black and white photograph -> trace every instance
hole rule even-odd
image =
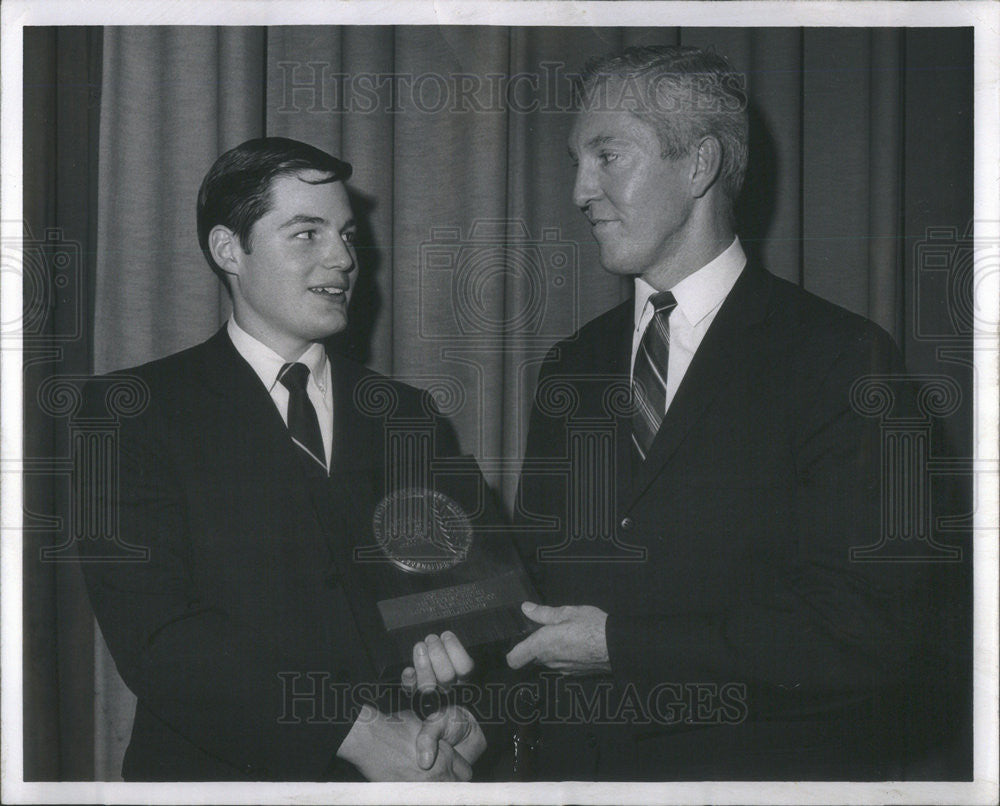
[[[998,343],[1000,262],[999,7],[990,3],[328,2],[3,4],[2,363],[3,801],[11,803],[997,803]]]

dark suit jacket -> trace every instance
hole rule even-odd
[[[629,301],[602,315],[553,348],[541,369],[518,501],[521,524],[531,530],[521,543],[547,604],[592,604],[610,613],[605,627],[613,677],[580,682],[575,717],[572,692],[550,693],[543,715],[536,774],[543,779],[766,779],[895,777],[905,741],[900,689],[925,615],[919,605],[926,570],[915,564],[850,561],[849,550],[879,543],[881,460],[879,420],[853,410],[849,391],[858,378],[902,371],[900,356],[886,334],[867,321],[750,265],[725,301],[688,369],[644,464],[633,460],[627,402],[633,302]],[[567,534],[578,536],[554,554],[540,559],[535,549],[559,547]],[[566,492],[588,473],[595,481],[590,489]],[[598,698],[602,685],[614,685],[610,705]],[[896,414],[912,404],[900,386]]]
[[[376,679],[350,603],[364,600],[351,568],[352,546],[372,544],[371,516],[383,482],[385,426],[392,416],[433,426],[438,454],[456,454],[453,433],[437,416],[427,396],[331,354],[335,405],[334,465],[330,479],[308,473],[296,453],[280,415],[254,370],[239,356],[224,329],[201,345],[121,374],[135,377],[148,391],[148,404],[138,416],[122,418],[118,437],[120,494],[109,493],[105,504],[118,514],[118,537],[149,552],[147,562],[91,561],[108,546],[83,544],[80,553],[93,607],[120,674],[138,698],[137,713],[122,773],[127,780],[251,779],[318,780],[352,773],[331,763],[361,704],[374,695],[349,688]],[[101,382],[91,384],[86,405],[97,416],[105,404]]]

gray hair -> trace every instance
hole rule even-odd
[[[748,154],[748,117],[744,75],[736,72],[723,56],[700,48],[677,46],[630,47],[619,54],[611,54],[588,62],[581,74],[577,89],[577,102],[581,108],[625,109],[654,127],[662,149],[661,157],[675,159],[686,154],[702,136],[711,135],[719,141],[722,151],[721,184],[731,208],[739,196],[746,170]],[[608,97],[613,79],[619,81],[615,99]]]

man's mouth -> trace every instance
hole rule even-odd
[[[591,222],[592,231],[599,232],[606,228],[610,225],[616,223],[616,220],[610,219],[593,219]]]
[[[312,293],[331,299],[344,299],[346,295],[346,289],[336,286],[315,286],[307,289]]]

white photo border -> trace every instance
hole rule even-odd
[[[368,784],[256,783],[150,784],[124,783],[40,783],[23,781],[21,476],[22,443],[21,352],[18,341],[0,351],[0,466],[2,617],[2,801],[9,803],[373,803],[620,803],[812,804],[816,803],[971,804],[997,803],[998,769],[998,473],[998,334],[978,333],[975,342],[977,388],[975,392],[977,472],[975,476],[974,611],[974,778],[973,782],[643,783]],[[64,0],[9,0],[2,5],[2,84],[1,237],[20,239],[22,212],[22,29],[29,25],[204,25],[345,24],[636,26],[788,27],[809,26],[974,27],[975,54],[975,238],[1000,243],[1000,167],[998,42],[1000,38],[1000,3],[986,2],[622,2],[457,2],[354,0],[350,2],[289,2],[282,0],[170,0],[121,2]],[[976,277],[976,302],[987,322],[1000,321],[1000,272]],[[0,322],[16,321],[21,315],[21,280],[16,270],[0,276]]]

